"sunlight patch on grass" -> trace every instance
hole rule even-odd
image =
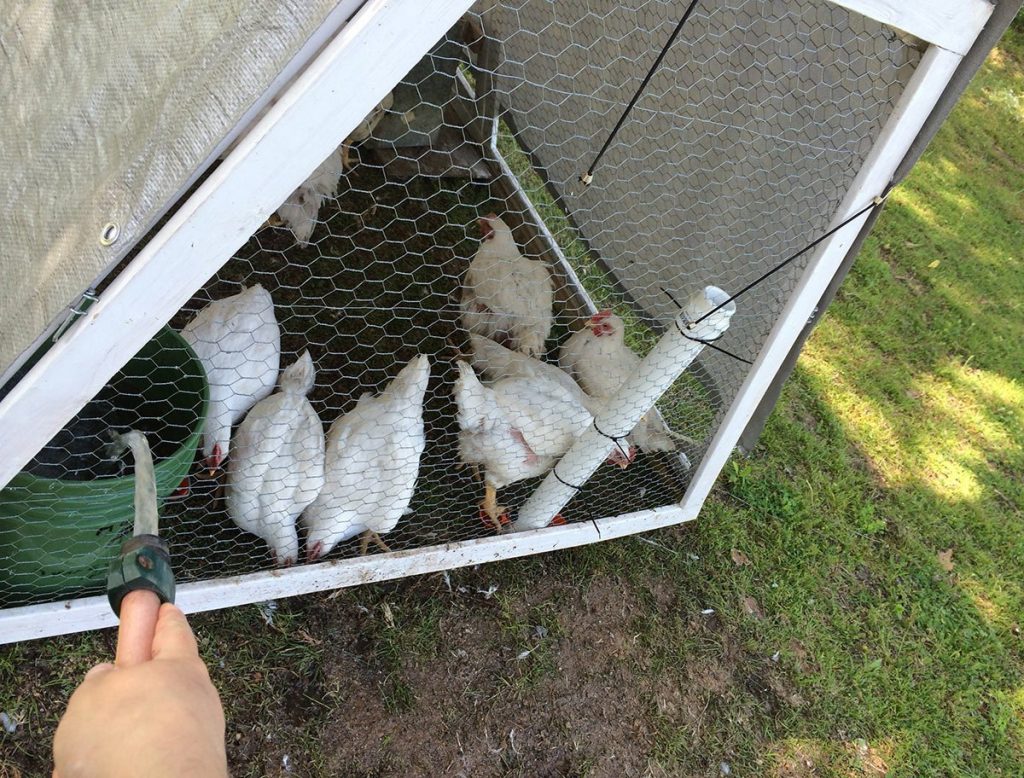
[[[960,587],[968,596],[975,607],[984,619],[991,625],[1006,623],[1006,614],[1004,609],[992,599],[991,594],[981,581],[971,578],[963,578],[958,582]]]
[[[865,362],[868,358],[862,345],[853,345],[857,342],[836,319],[829,319],[819,329],[819,335],[830,334],[829,340],[845,341],[848,345],[844,360],[835,359],[833,349],[820,337],[809,343],[801,358],[801,364],[820,386],[829,405],[843,423],[851,440],[861,447],[885,482],[891,485],[899,485],[905,480],[904,447],[888,413],[871,397],[864,392],[861,384],[849,376],[856,374],[848,370],[848,363]]]
[[[923,453],[923,459],[918,472],[919,477],[928,484],[938,496],[950,502],[967,501],[976,501],[983,495],[983,488],[970,469],[956,460],[955,454],[962,456],[963,452],[959,452],[951,445],[936,445]]]
[[[967,366],[957,365],[958,380],[984,399],[998,403],[1015,416],[1017,425],[1024,430],[1024,388],[1015,380],[990,371],[971,368]]]
[[[979,477],[995,454],[1004,459],[1020,452],[1024,431],[1024,392],[1016,381],[992,371],[973,368],[951,355],[927,372],[920,372],[899,388],[900,380],[891,387],[885,374],[885,357],[859,338],[834,316],[824,323],[802,356],[802,363],[844,425],[851,442],[860,448],[887,486],[894,487],[919,482],[925,483],[942,499],[949,502],[975,502],[983,497],[986,489]],[[880,383],[871,380],[877,374]]]
[[[1024,121],[1024,94],[1010,88],[1003,88],[990,91],[988,95],[991,102],[1007,111],[1013,118],[1020,121]]]
[[[905,186],[896,189],[891,197],[892,203],[903,207],[910,211],[912,215],[925,224],[929,230],[935,232],[929,236],[933,241],[938,240],[945,243],[955,241],[956,236],[950,225],[939,212],[945,204],[935,199],[931,191],[918,191]],[[928,171],[932,166],[920,161],[918,165]]]

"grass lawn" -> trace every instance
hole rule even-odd
[[[273,613],[253,606],[194,618],[202,650],[226,705],[233,775],[467,776],[773,775],[1024,776],[1024,281],[1024,33],[1011,31],[1004,39],[909,180],[896,191],[840,295],[811,340],[753,457],[732,461],[697,523],[569,552],[280,602]],[[48,774],[49,739],[69,693],[90,665],[111,655],[114,634],[107,631],[0,648],[0,707],[18,727],[12,735],[0,731],[0,777]]]

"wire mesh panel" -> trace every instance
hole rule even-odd
[[[793,3],[752,0],[699,3],[609,148],[588,187],[579,182],[683,12],[685,4],[663,0],[635,3],[528,1],[496,4],[488,15],[488,27],[503,42],[494,82],[511,124],[572,221],[554,232],[559,243],[580,239],[600,266],[591,272],[604,283],[590,283],[603,304],[618,305],[658,332],[677,313],[673,301],[710,282],[735,292],[824,232],[919,61],[919,52],[881,24],[823,1]],[[722,344],[746,360],[755,358],[811,254],[746,295]],[[727,408],[748,367],[713,350],[703,354],[699,363],[718,397],[717,411]]]
[[[735,0],[696,10],[586,186],[579,181],[680,17],[678,2],[483,2],[452,30],[169,323],[168,331],[51,443],[43,482],[16,484],[0,495],[0,606],[102,591],[98,562],[129,527],[132,508],[104,491],[113,484],[129,495],[131,467],[105,454],[106,428],[142,427],[155,451],[163,521],[180,583],[366,554],[405,551],[504,533],[538,483],[605,410],[676,315],[676,304],[710,283],[733,292],[824,231],[912,73],[919,54],[883,27],[822,2],[793,3]],[[607,459],[552,521],[578,523],[676,503],[749,366],[729,355],[706,350],[636,425],[609,436]],[[747,360],[755,357],[804,268],[796,263],[743,298],[722,345]],[[51,498],[64,491],[103,509],[91,519]],[[91,535],[91,550],[57,542],[57,525]],[[39,587],[44,563],[54,585]]]

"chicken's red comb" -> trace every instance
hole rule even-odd
[[[602,321],[608,318],[612,315],[612,309],[604,309],[594,314],[590,317],[590,323],[597,323]]]

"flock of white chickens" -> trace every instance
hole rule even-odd
[[[338,543],[359,535],[363,554],[371,542],[388,551],[382,536],[393,530],[410,508],[426,441],[422,408],[432,366],[426,354],[414,357],[379,395],[364,394],[351,411],[333,420],[325,437],[322,423],[307,398],[315,380],[315,368],[308,350],[280,373],[281,337],[270,293],[258,285],[204,307],[181,331],[205,367],[210,389],[210,402],[203,434],[203,455],[208,468],[226,471],[225,499],[229,516],[242,529],[263,538],[280,566],[299,560],[299,523],[305,528],[305,559],[312,562],[328,555]],[[482,475],[485,489],[480,516],[499,533],[508,521],[506,508],[498,504],[497,493],[504,486],[548,472],[637,366],[640,358],[625,344],[623,321],[608,310],[595,314],[561,346],[558,365],[541,361],[553,322],[553,281],[544,262],[522,256],[505,221],[492,213],[479,219],[483,239],[462,283],[461,320],[469,335],[469,362],[458,360],[454,397],[457,407],[460,459]],[[675,451],[678,439],[654,413],[648,414],[609,461],[627,468],[638,451]]]

